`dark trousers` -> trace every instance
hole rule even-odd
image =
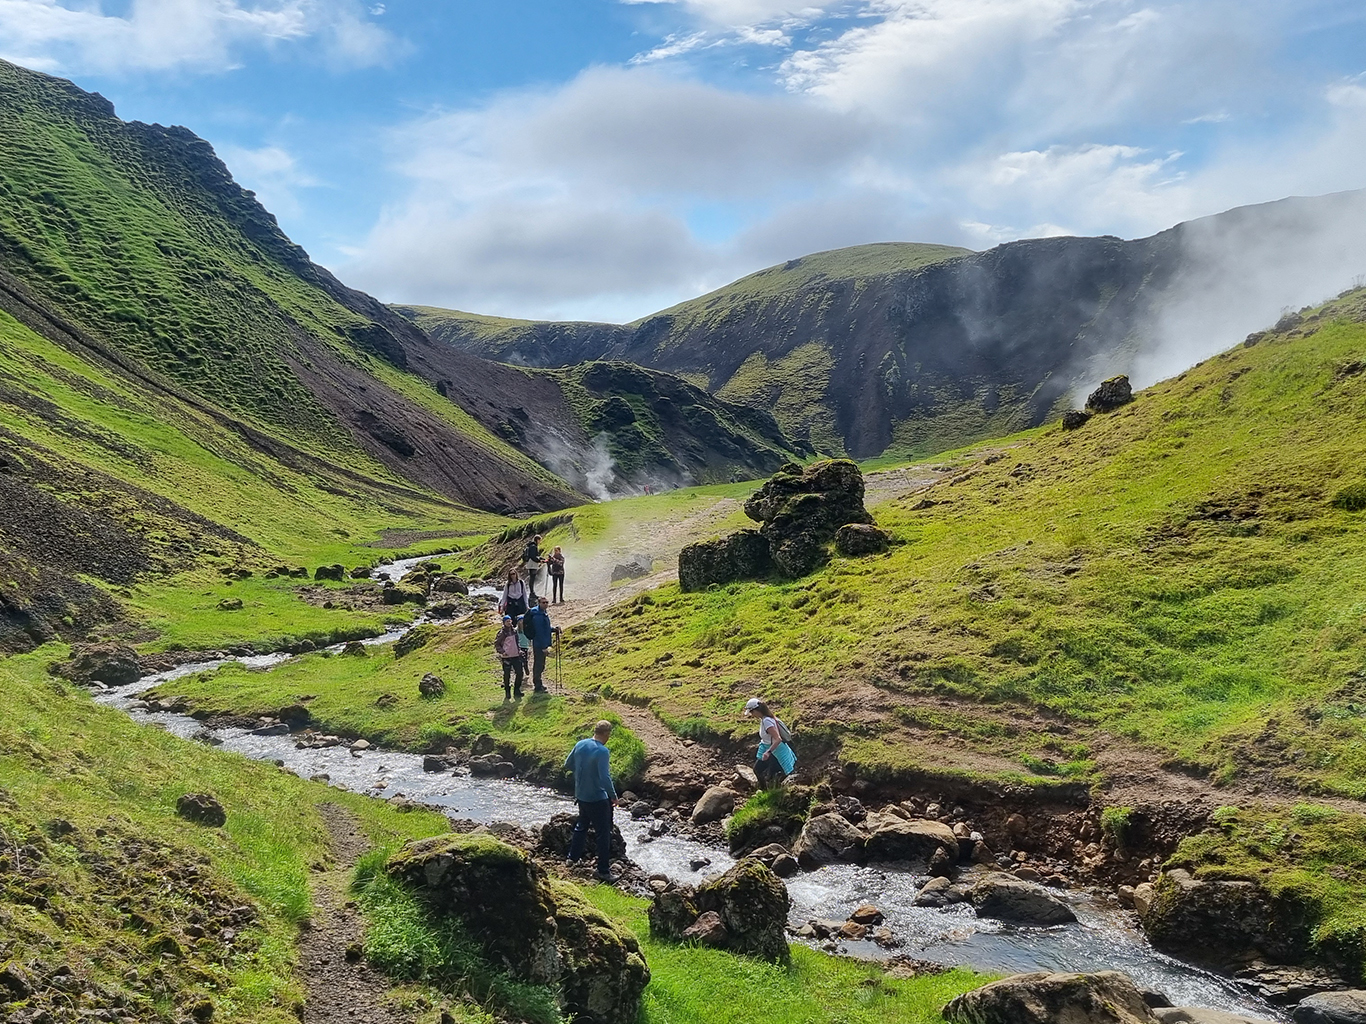
[[[534,566],[526,569],[526,579],[529,590],[530,605],[534,606],[537,598],[536,589],[536,585],[539,574],[539,568]]]
[[[532,679],[534,691],[544,691],[543,678],[547,655],[547,648],[533,647],[532,654]]]
[[[552,603],[562,603],[564,599],[564,575],[552,575],[550,578],[552,586]]]
[[[515,692],[517,696],[521,695],[524,677],[524,662],[521,656],[513,658],[503,658],[503,687],[506,694],[510,695],[514,692],[512,686],[512,678],[515,673]]]
[[[597,870],[602,875],[610,872],[613,816],[611,800],[588,801],[578,801],[579,816],[571,837],[568,859],[577,862],[584,854],[588,832],[591,828],[596,836]]]

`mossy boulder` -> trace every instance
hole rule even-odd
[[[1119,972],[1106,971],[1090,974],[1052,974],[1045,972],[1014,975],[959,996],[942,1008],[943,1017],[954,1024],[1059,1024],[1063,1022],[1085,1022],[1089,1024],[1154,1024],[1155,1018],[1132,980]]]
[[[695,889],[689,886],[674,887],[656,896],[648,911],[652,934],[680,941],[703,914],[714,913],[720,918],[720,928],[710,928],[708,944],[770,960],[786,961],[790,956],[785,934],[790,901],[785,884],[767,867],[756,859],[744,859],[720,876]]]
[[[382,603],[386,605],[398,605],[406,603],[425,604],[427,599],[425,594],[422,590],[415,587],[397,585],[392,587],[385,588],[382,593]]]
[[[1133,393],[1129,378],[1125,375],[1118,375],[1102,382],[1089,396],[1085,407],[1092,412],[1109,412],[1133,401]]]
[[[634,1024],[650,973],[635,936],[584,902],[572,884],[550,880],[526,853],[484,834],[451,834],[410,842],[388,861],[387,873],[418,891],[433,912],[453,916],[479,944],[492,963],[515,978],[551,987],[562,1010],[569,1018],[601,1024]]]
[[[843,528],[853,523],[857,527],[847,535],[848,554],[862,554],[887,548],[887,536],[875,527],[863,503],[864,487],[861,471],[852,460],[824,460],[805,467],[788,462],[745,502],[745,514],[760,524],[759,529],[742,531],[728,537],[686,546],[679,556],[680,587],[685,591],[702,590],[705,586],[765,577],[776,571],[791,578],[807,575],[827,561],[831,544]]]
[[[840,527],[835,534],[835,548],[838,553],[847,557],[855,557],[886,552],[890,545],[890,539],[887,533],[871,523],[851,523]]]
[[[725,537],[689,544],[679,554],[679,583],[683,592],[700,591],[713,584],[722,584],[767,576],[774,570],[768,542],[757,530],[743,530]]]
[[[1154,886],[1153,895],[1141,922],[1154,948],[1215,967],[1244,960],[1253,952],[1278,963],[1299,963],[1308,957],[1313,938],[1305,909],[1290,898],[1277,899],[1254,881],[1197,878],[1181,867],[1165,871]]]
[[[119,686],[131,684],[141,678],[142,671],[138,653],[128,644],[112,643],[80,644],[72,648],[71,658],[53,667],[56,674],[71,681],[84,684],[99,682],[111,686]]]
[[[425,646],[438,636],[437,628],[432,625],[424,623],[409,630],[395,642],[394,653],[396,658],[402,658]]]

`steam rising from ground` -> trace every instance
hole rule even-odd
[[[1285,312],[1325,301],[1343,290],[1361,284],[1366,273],[1366,189],[1311,200],[1289,199],[1190,222],[1177,228],[1182,248],[1182,270],[1168,288],[1154,298],[1151,314],[1137,332],[1129,352],[1112,357],[1108,365],[1094,367],[1093,383],[1115,372],[1127,372],[1137,388],[1177,374],[1241,341],[1250,333],[1271,327]]]
[[[558,432],[553,432],[538,440],[532,447],[534,455],[541,463],[576,489],[598,501],[655,493],[690,485],[694,482],[684,473],[666,473],[658,469],[636,474],[629,480],[623,478],[608,446],[608,434],[599,433],[587,448],[576,447]]]

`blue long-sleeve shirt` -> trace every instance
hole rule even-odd
[[[578,741],[567,758],[563,766],[573,772],[576,801],[591,802],[615,799],[616,795],[610,774],[610,754],[607,746],[593,737]]]

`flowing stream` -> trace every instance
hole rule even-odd
[[[911,901],[927,876],[879,866],[832,865],[787,879],[794,925],[813,919],[842,919],[863,903],[877,904],[902,946],[889,952],[868,941],[841,943],[845,953],[873,960],[900,953],[948,965],[968,965],[993,972],[1120,970],[1141,986],[1162,992],[1176,1005],[1201,1006],[1286,1022],[1290,1017],[1231,982],[1154,951],[1123,910],[1078,890],[1063,894],[1079,919],[1075,924],[1046,928],[1012,926],[979,917],[966,904],[940,909],[914,907]],[[222,748],[256,759],[275,761],[304,778],[327,774],[331,785],[384,798],[400,795],[444,809],[450,816],[488,823],[499,821],[532,828],[543,824],[554,814],[574,809],[571,800],[549,789],[517,781],[425,772],[421,755],[374,749],[354,753],[345,746],[298,750],[291,735],[260,735],[245,729],[227,728],[211,732]],[[661,873],[680,881],[696,882],[735,863],[726,851],[669,834],[648,841],[643,824],[618,816],[630,857],[648,874]],[[189,663],[95,696],[99,702],[187,739],[205,732],[204,724],[188,716],[146,710],[139,695],[161,683],[234,661],[266,669],[291,657],[283,653]],[[416,565],[437,555],[400,561],[380,569],[397,581]],[[368,644],[391,643],[408,631],[406,627],[361,642]],[[695,872],[689,862],[705,858],[709,864]]]

